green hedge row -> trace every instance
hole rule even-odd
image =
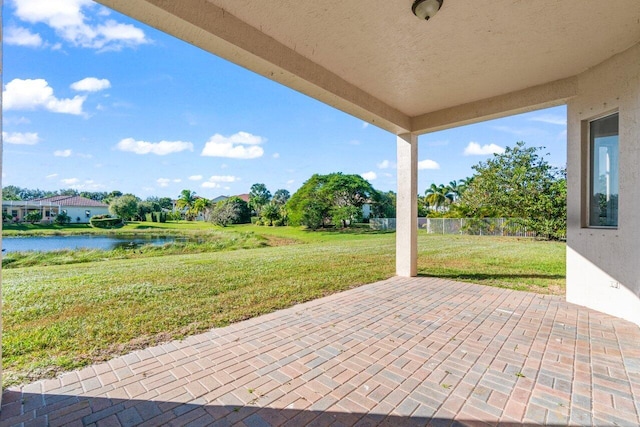
[[[123,222],[121,218],[112,218],[107,216],[100,215],[90,218],[90,225],[95,228],[114,228],[124,226]]]

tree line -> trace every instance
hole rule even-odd
[[[351,175],[338,172],[325,175],[313,174],[292,196],[287,189],[278,189],[272,194],[263,183],[255,183],[250,188],[248,202],[236,196],[214,203],[188,189],[182,191],[175,202],[170,198],[149,197],[144,201],[132,194],[124,194],[119,191],[105,192],[81,192],[71,189],[54,191],[32,190],[11,186],[3,187],[3,200],[27,200],[58,195],[82,196],[109,204],[110,213],[125,220],[145,220],[150,213],[168,212],[169,219],[195,220],[201,218],[221,226],[237,223],[253,222],[259,225],[277,226],[290,225],[316,229],[329,226],[348,227],[364,220],[363,206],[368,205],[371,218],[392,218],[396,216],[396,193],[377,191],[367,180],[358,175]],[[563,239],[566,235],[566,170],[551,166],[541,152],[542,147],[527,147],[524,142],[518,142],[512,147],[506,147],[505,151],[473,166],[474,174],[470,177],[443,184],[431,184],[423,195],[418,195],[418,215],[428,217],[477,218],[497,217],[510,218],[538,234],[549,239]]]

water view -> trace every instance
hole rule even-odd
[[[146,244],[159,245],[173,242],[177,240],[184,241],[184,238],[169,236],[148,236],[124,237],[106,236],[78,235],[76,236],[18,237],[4,237],[2,240],[2,247],[5,253],[23,251],[39,251],[46,252],[50,251],[70,249],[70,250],[84,248],[91,249],[112,250],[118,248],[135,248]]]

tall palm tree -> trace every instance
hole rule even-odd
[[[447,196],[451,202],[455,202],[460,199],[461,191],[461,187],[459,183],[455,180],[451,181],[450,182],[446,188],[447,194]]]
[[[192,219],[193,214],[192,209],[196,200],[196,193],[188,189],[184,189],[181,193],[176,202],[176,207],[180,209],[184,209],[186,215],[188,219]]]
[[[437,210],[445,206],[450,200],[447,196],[447,189],[444,185],[440,184],[439,186],[433,183],[431,185],[425,192],[426,199],[430,206],[432,206]]]

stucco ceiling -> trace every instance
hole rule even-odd
[[[383,119],[382,127],[394,130],[411,128],[411,120],[423,115],[571,77],[640,42],[640,0],[446,0],[438,14],[430,21],[421,21],[411,13],[412,0],[180,0],[98,0],[103,3],[255,71],[372,122],[379,118]]]

